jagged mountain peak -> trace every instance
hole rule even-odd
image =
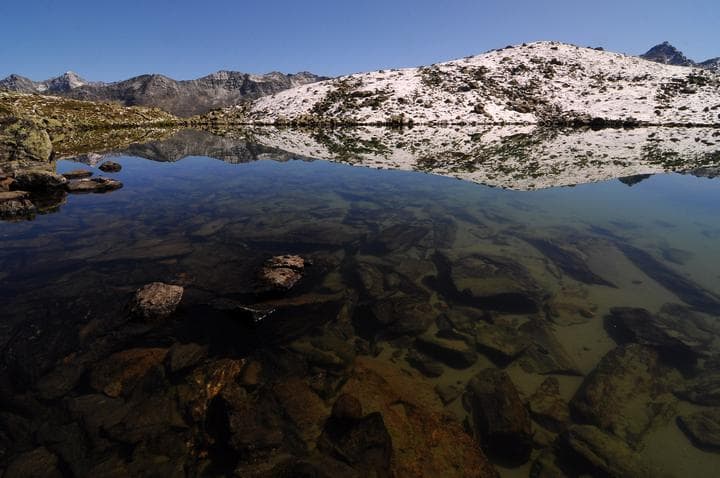
[[[688,58],[668,41],[663,42],[654,46],[645,53],[639,56],[642,58],[659,63],[680,66],[692,66],[696,63]]]

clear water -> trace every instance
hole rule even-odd
[[[562,399],[569,401],[606,353],[618,346],[606,331],[604,320],[612,307],[641,307],[656,315],[666,303],[684,304],[712,324],[720,313],[720,218],[720,180],[677,174],[655,175],[630,187],[618,180],[534,191],[509,191],[422,173],[368,169],[322,161],[265,159],[236,165],[197,155],[170,163],[120,155],[121,172],[112,176],[122,181],[124,188],[107,194],[70,195],[58,211],[23,222],[0,222],[0,333],[4,347],[4,403],[34,431],[47,413],[58,428],[76,419],[65,412],[67,399],[92,393],[92,367],[117,350],[193,342],[209,346],[210,357],[254,358],[275,371],[263,377],[269,384],[298,376],[309,382],[321,364],[299,371],[271,365],[300,344],[328,335],[341,315],[349,315],[350,331],[363,341],[352,354],[371,355],[408,371],[429,386],[463,386],[484,367],[504,367],[525,400],[548,375],[558,377]],[[440,376],[417,374],[417,336],[431,336],[450,327],[441,317],[454,313],[464,317],[453,336],[472,339],[476,320],[517,327],[527,320],[543,322],[576,372],[552,373],[527,356],[500,363],[481,351],[468,366],[456,367],[435,356],[430,362]],[[661,399],[672,401],[673,413],[652,418],[632,451],[653,469],[677,476],[709,476],[720,467],[720,455],[695,447],[677,426],[676,416],[704,409],[667,392]],[[146,328],[126,319],[133,292],[153,280],[185,286],[185,295],[176,315],[159,326]],[[257,272],[267,258],[281,254],[297,254],[313,261],[299,285],[288,293],[267,296],[257,293]],[[258,325],[227,322],[215,305],[220,300],[251,306],[293,302],[300,306]],[[133,456],[133,446],[110,437],[83,447],[81,466],[61,458],[65,470],[90,472],[102,456],[121,456],[125,462],[153,459]],[[36,383],[63,363],[83,360],[84,373],[61,397],[39,398]],[[680,381],[709,372],[711,359],[720,349],[711,330],[702,358],[690,367],[668,361]],[[41,444],[55,451],[66,437],[51,441],[36,432],[22,441],[4,440],[6,457]],[[380,304],[400,297],[414,306],[425,305],[415,318],[380,317]],[[513,467],[498,461],[496,465],[505,476],[528,476],[531,462]],[[460,397],[444,405],[458,423],[469,417]],[[226,472],[236,466],[210,453],[210,458],[186,458],[195,463],[211,460],[215,471]],[[541,244],[552,244],[573,258],[569,266],[557,255]],[[58,161],[59,173],[82,166],[72,161]],[[189,431],[169,428],[162,433],[187,438]],[[22,409],[17,402],[39,400],[37,408]],[[152,386],[142,392],[145,398],[165,392]],[[372,273],[381,279],[377,289],[370,287]],[[179,377],[164,382],[164,388],[176,387]],[[323,399],[332,404],[333,394],[327,392]],[[312,307],[329,301],[333,307]]]

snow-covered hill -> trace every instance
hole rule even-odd
[[[417,123],[428,124],[529,124],[556,123],[573,124],[720,125],[720,75],[703,69],[659,64],[636,57],[554,42],[537,42],[493,51],[484,54],[418,68],[395,69],[356,74],[294,88],[259,99],[250,104],[231,107],[211,115],[212,120],[228,122],[318,124],[326,123],[379,124]]]

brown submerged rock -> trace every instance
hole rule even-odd
[[[688,437],[698,448],[709,451],[720,452],[720,408],[713,408],[687,415],[679,416],[677,420],[679,426]]]
[[[468,384],[464,402],[472,417],[473,428],[481,444],[488,454],[511,465],[519,465],[528,461],[532,450],[532,434],[530,417],[512,381],[506,372],[493,368],[488,368],[478,373]]]
[[[570,404],[571,411],[581,420],[614,434],[634,446],[638,444],[642,437],[655,422],[664,419],[672,417],[675,399],[670,392],[679,377],[678,373],[661,363],[658,353],[652,349],[635,344],[615,348],[604,356],[594,371],[586,377]]]
[[[570,415],[567,402],[560,395],[559,380],[554,377],[547,377],[541,384],[528,401],[528,406],[532,417],[545,428],[557,432],[562,431],[570,421]]]
[[[41,447],[24,453],[15,458],[8,466],[3,476],[5,478],[60,478],[63,476],[58,467],[59,461],[57,456],[50,452],[47,448]]]
[[[317,446],[320,451],[348,464],[366,476],[374,476],[378,478],[387,478],[392,476],[391,472],[392,440],[384,423],[382,416],[378,411],[363,417],[341,417],[331,416],[326,422]]]
[[[115,353],[94,366],[90,375],[90,386],[96,391],[105,393],[108,397],[116,397],[129,394],[145,375],[154,367],[161,365],[167,354],[167,349],[161,348],[136,348]]]
[[[136,292],[134,300],[131,308],[134,315],[145,320],[161,320],[168,317],[175,311],[183,296],[184,288],[180,286],[166,284],[159,282],[154,282],[144,286]]]
[[[350,394],[360,402],[365,413],[379,412],[392,441],[393,452],[390,469],[394,476],[416,478],[432,476],[455,477],[498,477],[497,473],[475,442],[463,429],[461,425],[447,415],[431,384],[417,373],[403,369],[384,361],[366,357],[357,357],[348,379],[339,392]]]

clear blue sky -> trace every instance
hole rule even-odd
[[[666,39],[697,61],[720,55],[720,0],[627,0],[617,1],[549,0],[484,1],[458,0],[371,0],[361,1],[325,0],[283,0],[261,1],[225,0],[93,0],[0,0],[0,78],[14,72],[41,80],[71,69],[91,80],[111,81],[153,71],[181,79],[197,77],[222,68],[258,73],[275,70],[290,72],[305,70],[331,75],[403,66],[416,66],[478,53],[509,44],[551,39],[636,54]]]

